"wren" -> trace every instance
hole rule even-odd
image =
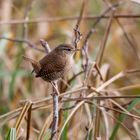
[[[61,44],[58,46],[45,56],[38,62],[34,60],[24,56],[24,59],[28,61],[32,64],[33,70],[36,73],[36,77],[40,77],[44,80],[48,82],[52,82],[57,80],[61,78],[68,73],[68,72],[71,68],[71,61],[72,57],[75,52],[80,50],[81,49],[77,49],[68,44]]]

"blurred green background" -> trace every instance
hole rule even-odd
[[[43,49],[40,43],[40,39],[44,39],[48,42],[52,49],[61,43],[72,43],[73,37],[73,29],[75,26],[76,22],[81,10],[82,0],[10,0],[0,0],[0,115],[4,114],[15,109],[20,106],[19,103],[21,100],[28,99],[34,100],[35,99],[41,99],[49,95],[52,91],[51,86],[40,79],[35,79],[31,73],[32,69],[30,64],[24,61],[22,57],[24,55],[37,60],[41,59],[46,54],[34,49],[28,45],[25,41],[32,43],[36,48]],[[131,1],[127,1],[119,7],[114,14],[119,15],[139,15],[137,18],[118,18],[124,30],[118,25],[115,19],[113,20],[104,53],[101,68],[106,65],[109,66],[109,78],[122,71],[128,69],[140,68],[140,42],[139,44],[140,35],[140,5]],[[90,16],[91,18],[81,20],[80,30],[84,38],[92,26],[96,19],[92,18],[99,15],[107,8],[107,4],[102,0],[87,0],[85,2],[84,17]],[[96,28],[96,32],[89,38],[88,43],[89,48],[88,53],[91,62],[96,60],[100,47],[108,22],[108,18],[102,19]],[[140,91],[139,85],[140,81],[140,74],[136,74],[120,79],[113,84],[111,88],[119,88],[131,85],[138,85],[137,88],[121,92],[119,93],[122,95],[139,95]],[[44,122],[45,117],[49,114],[51,110],[46,111],[34,112],[33,123],[34,127],[40,129]],[[14,127],[15,119],[13,120],[6,121],[1,124],[0,131],[1,139],[6,136],[8,128]],[[73,133],[66,137],[73,139],[82,139],[86,130],[80,129],[80,127],[72,129],[71,125],[71,133]],[[81,57],[79,53],[75,58],[76,60],[73,70],[76,73],[82,70],[81,63]],[[76,86],[82,83],[83,77],[79,77],[71,84],[71,89]],[[113,3],[118,2],[118,0],[109,0]],[[11,42],[7,39],[16,39]],[[72,76],[72,72],[68,77],[68,78]],[[129,139],[128,134],[125,139]],[[84,122],[83,118],[80,122]],[[33,133],[32,137],[36,137]],[[79,43],[79,48],[82,46]],[[125,100],[126,103],[130,100]],[[75,123],[76,119],[72,121]],[[124,33],[125,30],[127,37]],[[124,100],[120,102],[121,104]]]

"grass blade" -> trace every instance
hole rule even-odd
[[[8,135],[6,139],[7,140],[16,140],[16,129],[15,128],[11,128],[9,131]]]
[[[125,119],[127,116],[126,114],[121,114],[119,118],[118,117],[118,122],[115,126],[110,137],[110,140],[114,140],[116,136],[118,131],[121,124]],[[128,106],[127,110],[130,111],[132,110],[134,106],[140,102],[140,99],[138,98],[134,99],[134,101]]]

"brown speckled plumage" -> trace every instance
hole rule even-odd
[[[46,81],[50,82],[53,81],[54,81],[62,77],[69,71],[71,67],[70,60],[72,55],[75,51],[75,50],[71,45],[65,44],[61,44],[52,51],[47,55],[44,57],[38,62],[35,61],[29,58],[25,57],[24,58],[32,63],[32,65],[36,74],[36,77],[40,77]]]

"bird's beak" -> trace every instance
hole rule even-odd
[[[76,49],[78,48],[74,49],[75,52],[80,51],[82,50],[80,49]]]

